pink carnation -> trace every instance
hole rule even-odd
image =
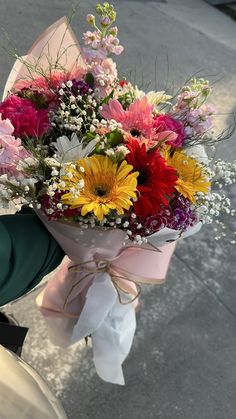
[[[16,138],[11,134],[14,132],[14,128],[9,119],[2,120],[2,116],[0,113],[0,173],[3,174],[7,173],[13,175],[17,174],[16,166],[19,161],[24,158],[29,157],[29,153],[26,150],[21,144],[21,140]]]
[[[0,112],[4,119],[9,119],[14,127],[14,135],[19,136],[40,137],[48,131],[50,127],[47,110],[43,109],[37,110],[35,104],[30,100],[21,98],[15,95],[11,95],[0,104]]]
[[[166,114],[165,114],[158,116],[154,117],[154,122],[153,126],[155,129],[157,133],[159,133],[167,131],[171,131],[175,133],[177,138],[166,141],[170,145],[175,148],[178,148],[182,146],[185,138],[185,135],[184,126],[182,122],[173,118]]]
[[[45,96],[48,103],[53,107],[58,101],[58,94],[57,92],[60,88],[62,83],[66,83],[69,80],[75,79],[78,80],[82,78],[86,73],[86,68],[77,67],[73,70],[69,72],[61,71],[53,71],[49,74],[44,76],[36,76],[32,79],[23,80],[19,80],[14,86],[14,92],[20,91],[24,89],[29,89],[33,91],[35,90]]]

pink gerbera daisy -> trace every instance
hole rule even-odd
[[[151,147],[155,145],[157,141],[162,141],[168,138],[168,140],[173,139],[177,136],[173,131],[167,131],[158,133],[153,125],[153,115],[154,105],[149,103],[147,97],[142,98],[137,100],[133,103],[125,110],[117,99],[110,99],[107,105],[103,105],[101,113],[102,117],[108,120],[114,120],[121,124],[124,131],[129,134],[126,138],[129,139],[130,135],[134,137],[147,144],[147,146]]]

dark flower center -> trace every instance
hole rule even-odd
[[[142,170],[139,170],[138,180],[138,184],[141,185],[145,185],[149,180],[148,172],[144,169],[140,169]]]
[[[96,187],[98,188],[95,188],[94,194],[99,197],[102,197],[106,195],[107,194],[107,190],[105,188],[101,187]]]
[[[134,137],[138,137],[142,134],[141,133],[139,130],[135,129],[131,129],[130,134]]]

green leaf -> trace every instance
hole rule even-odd
[[[118,145],[123,142],[123,134],[119,131],[118,130],[110,133],[106,134],[107,139],[110,146],[112,148]]]
[[[108,104],[109,100],[113,98],[114,92],[113,90],[111,93],[102,100],[101,105],[106,104]]]

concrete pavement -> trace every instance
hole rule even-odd
[[[205,227],[197,236],[181,241],[173,259],[166,285],[159,287],[144,287],[141,299],[141,310],[138,316],[138,327],[132,351],[124,366],[127,386],[120,387],[103,383],[96,375],[93,367],[90,348],[81,343],[67,350],[58,349],[50,343],[43,320],[35,307],[33,294],[12,306],[13,311],[22,324],[31,327],[22,356],[38,370],[61,400],[68,414],[69,419],[142,419],[236,419],[236,368],[235,364],[236,344],[236,304],[235,247],[230,246],[227,239],[218,242],[214,241],[212,227]],[[143,80],[153,88],[176,87],[197,72],[208,77],[215,83],[213,101],[220,111],[216,122],[219,130],[231,122],[231,113],[236,111],[236,57],[235,53],[236,25],[231,19],[201,0],[173,0],[163,1],[114,0],[118,14],[121,43],[127,48],[119,60],[120,71],[125,74],[131,73],[139,82]],[[65,14],[71,6],[71,0],[20,0],[0,0],[0,26],[4,27],[21,53],[25,53],[35,39],[46,27]],[[79,37],[86,28],[85,16],[96,2],[92,0],[82,0],[73,23],[75,31]],[[235,135],[230,141],[222,143],[217,150],[219,156],[230,159],[236,158]],[[0,56],[1,73],[0,78],[2,87],[10,68],[12,60],[3,53]],[[236,188],[231,188],[230,194],[236,206]]]

